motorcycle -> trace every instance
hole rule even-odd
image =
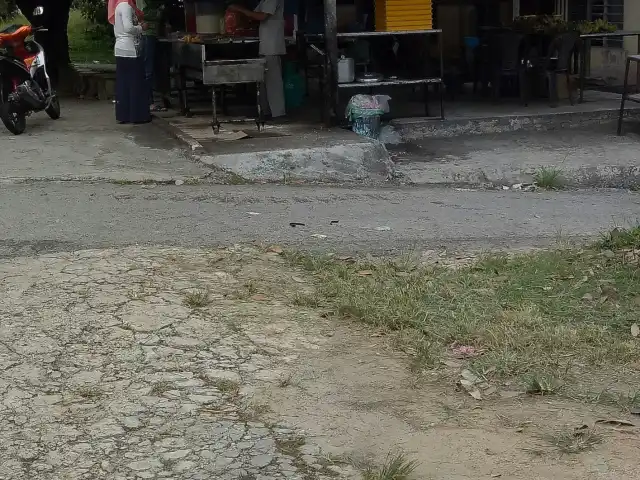
[[[15,135],[22,134],[26,128],[26,117],[35,112],[44,111],[54,120],[60,118],[60,105],[59,100],[51,85],[51,81],[47,72],[45,58],[44,49],[32,38],[36,31],[45,31],[42,27],[26,25],[11,25],[0,31],[0,117],[6,128]],[[33,19],[41,18],[44,12],[43,7],[36,7],[33,13]]]

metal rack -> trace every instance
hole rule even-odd
[[[430,117],[429,106],[429,86],[437,85],[440,107],[440,118],[444,120],[444,98],[443,77],[444,73],[442,31],[441,29],[430,29],[426,30],[354,32],[335,33],[335,42],[381,37],[416,36],[438,36],[438,57],[439,71],[437,76],[426,76],[414,78],[387,78],[377,82],[365,83],[356,82],[348,83],[338,83],[335,67],[331,68],[330,48],[328,38],[323,34],[309,34],[304,36],[304,48],[307,44],[313,48],[315,43],[324,42],[327,52],[314,48],[317,52],[322,54],[325,60],[325,78],[323,83],[332,86],[330,90],[332,101],[325,103],[325,110],[323,116],[327,122],[331,115],[330,109],[337,113],[340,99],[340,91],[367,90],[371,92],[376,89],[387,87],[411,87],[422,86],[424,90],[424,99],[425,115]]]
[[[424,90],[424,97],[425,115],[429,117],[429,86],[437,84],[440,104],[440,118],[444,120],[443,63],[443,49],[441,33],[442,29],[430,29],[428,30],[394,31],[384,31],[364,32],[342,33],[337,34],[338,39],[342,39],[351,38],[355,39],[362,38],[406,36],[410,35],[423,36],[438,35],[439,61],[439,75],[434,77],[408,78],[389,78],[381,81],[368,83],[337,83],[336,96],[336,106],[339,100],[339,90],[367,89],[370,91],[382,87],[415,86],[423,86]]]

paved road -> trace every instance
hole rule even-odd
[[[536,193],[493,191],[468,192],[451,189],[353,188],[193,185],[153,187],[107,183],[59,182],[51,180],[129,180],[204,177],[212,171],[191,161],[177,143],[154,125],[123,128],[113,121],[113,106],[105,102],[65,102],[65,116],[56,123],[41,115],[30,117],[28,134],[17,138],[0,133],[3,154],[0,159],[0,221],[0,256],[137,244],[193,246],[259,241],[330,251],[390,251],[414,247],[471,245],[477,247],[536,245],[553,241],[559,236],[591,236],[618,223],[638,221],[640,195],[621,191]],[[477,137],[457,147],[451,140],[440,141],[439,148],[448,153],[488,147],[487,139]],[[548,151],[561,150],[562,144],[548,140]],[[290,227],[289,222],[304,222],[305,226]],[[576,141],[583,141],[586,134],[579,134]],[[13,183],[17,178],[28,183]]]
[[[330,251],[390,251],[414,247],[448,246],[453,248],[468,245],[478,247],[538,245],[553,242],[560,236],[567,238],[595,235],[615,225],[637,222],[640,210],[640,194],[621,191],[557,192],[536,193],[483,191],[472,192],[449,189],[375,189],[367,190],[301,187],[255,186],[149,186],[44,182],[40,183],[4,186],[0,191],[0,228],[3,233],[0,245],[0,255],[7,256],[93,247],[120,246],[135,244],[197,246],[259,241]],[[301,222],[304,226],[291,227],[289,222]]]

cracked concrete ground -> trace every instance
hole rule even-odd
[[[418,388],[405,359],[383,337],[365,327],[324,318],[323,310],[296,306],[295,293],[314,294],[315,280],[287,265],[280,256],[250,247],[203,249],[136,247],[8,258],[0,261],[0,480],[152,479],[299,480],[359,479],[362,466],[381,463],[389,452],[403,451],[419,462],[416,479],[461,480],[484,478],[590,480],[632,478],[639,467],[637,430],[610,429],[603,432],[603,444],[578,456],[560,456],[540,439],[547,433],[621,415],[611,408],[588,405],[561,398],[507,398],[479,404],[437,377]]]
[[[272,296],[267,307],[249,303],[250,282],[269,277],[269,257],[242,265],[243,250],[208,252],[128,248],[123,250],[92,251],[17,259],[0,264],[2,296],[0,359],[0,479],[125,479],[144,478],[203,479],[308,479],[350,476],[348,469],[326,465],[301,442],[304,432],[261,419],[266,406],[252,402],[252,393],[256,384],[277,378],[280,366],[292,360],[300,350],[320,347],[325,337],[306,332],[305,319]],[[208,305],[193,309],[182,303],[192,292],[209,292]],[[222,265],[230,255],[239,263],[225,266],[239,269],[232,274]],[[277,280],[284,286],[293,280]]]

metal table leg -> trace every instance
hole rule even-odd
[[[640,93],[640,64],[636,63],[636,93]],[[637,54],[639,54],[640,56],[640,35],[638,35],[637,38],[638,39]]]
[[[257,115],[256,124],[259,131],[263,130],[265,122],[264,121],[264,114],[261,105],[261,95],[260,91],[263,84],[257,82],[256,87]]]
[[[580,94],[579,99],[579,103],[584,103],[584,93],[586,85],[587,63],[588,54],[590,50],[590,39],[586,38],[582,46],[580,70],[579,82]]]
[[[216,95],[215,86],[212,86],[212,126],[214,134],[218,134],[220,130],[220,123],[218,122],[217,115],[217,108]]]
[[[179,94],[181,106],[182,114],[187,117],[191,117],[192,115],[188,103],[188,97],[186,89],[186,78],[185,69],[182,67],[180,67],[179,72]]]
[[[425,82],[424,87],[424,100],[425,116],[428,117],[430,116],[429,105],[429,84]]]

